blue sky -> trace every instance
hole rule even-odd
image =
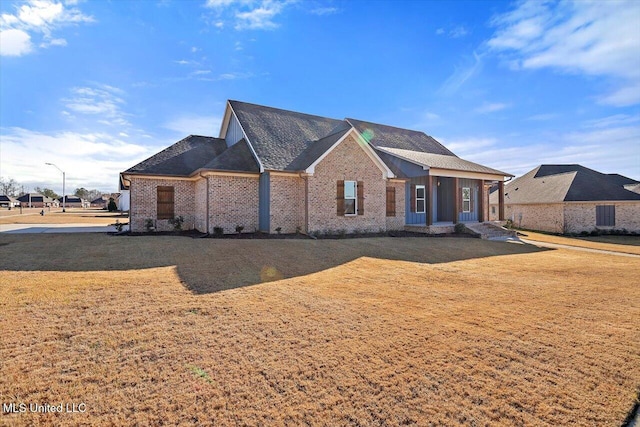
[[[541,1],[502,2],[486,1],[393,1],[163,0],[155,1],[1,0],[0,5],[0,177],[16,179],[27,187],[42,186],[61,192],[60,172],[43,163],[51,161],[67,172],[67,188],[86,187],[115,192],[118,173],[191,133],[217,136],[227,98],[336,118],[348,117],[419,130],[433,136],[461,157],[519,175],[542,163],[579,163],[606,173],[620,173],[640,180],[640,1],[571,2]]]

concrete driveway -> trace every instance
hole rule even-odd
[[[74,224],[0,224],[0,233],[13,234],[22,234],[33,233],[37,234],[44,233],[82,233],[91,232],[96,233],[117,232],[115,226],[111,225]]]

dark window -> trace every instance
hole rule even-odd
[[[170,219],[174,218],[174,187],[170,186],[157,186],[157,219]]]
[[[611,205],[601,205],[596,207],[596,226],[615,226],[615,206]]]
[[[395,187],[386,187],[386,216],[389,217],[395,217],[396,215],[396,204],[395,191]]]

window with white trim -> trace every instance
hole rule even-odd
[[[416,203],[415,212],[418,213],[425,213],[426,211],[426,192],[425,185],[416,185],[415,189],[416,193],[416,195],[415,199]]]
[[[345,215],[356,215],[357,209],[357,181],[344,181],[344,201]]]
[[[471,212],[471,189],[468,187],[463,187],[462,190],[462,204],[463,212]]]

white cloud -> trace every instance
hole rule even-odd
[[[309,12],[314,15],[323,16],[328,15],[335,14],[339,12],[339,9],[334,7],[319,7],[317,8],[313,9]]]
[[[554,113],[541,113],[543,114],[539,114],[533,115],[527,118],[527,120],[534,121],[546,121],[551,120],[558,117],[558,115]]]
[[[218,135],[220,129],[221,121],[219,117],[213,116],[192,115],[190,116],[184,116],[173,119],[163,125],[164,128],[174,131],[183,136],[193,135],[216,136]]]
[[[56,38],[52,37],[53,32],[70,25],[95,22],[95,18],[83,14],[79,9],[66,7],[76,3],[70,2],[65,4],[52,0],[29,0],[17,8],[14,14],[0,14],[0,29],[3,34],[8,32],[9,38],[3,37],[0,49],[0,55],[23,55],[32,51],[30,39],[37,36],[43,40],[37,44],[43,48],[54,46],[66,46],[67,42],[62,38]],[[22,44],[17,44],[20,40]]]
[[[549,68],[572,73],[607,77],[611,79],[613,92],[600,98],[601,103],[617,106],[640,104],[640,33],[637,26],[640,21],[640,2],[633,0],[590,2],[543,2],[536,0],[528,0],[518,4],[514,10],[494,18],[492,24],[497,28],[494,36],[486,44],[493,50],[510,52],[513,56],[512,69],[530,69]]]
[[[216,12],[217,16],[213,25],[218,28],[223,28],[226,24],[221,18],[226,12],[230,12],[235,22],[234,28],[237,30],[272,30],[278,28],[279,24],[275,22],[275,18],[283,11],[286,6],[296,2],[296,0],[207,0],[205,7],[212,9]],[[326,8],[325,14],[329,13],[333,13]]]
[[[633,116],[625,114],[618,114],[609,116],[602,118],[588,121],[584,123],[585,127],[592,128],[606,128],[614,126],[624,126],[640,122],[640,116]]]
[[[468,30],[463,26],[458,26],[454,28],[449,32],[449,36],[453,38],[460,38],[465,36],[468,34]]]
[[[32,50],[31,38],[29,34],[21,30],[15,29],[9,29],[7,30],[0,31],[0,55],[5,56],[19,56],[30,53]]]
[[[457,92],[468,80],[479,72],[482,68],[482,61],[483,55],[479,54],[474,51],[472,58],[465,58],[466,65],[460,66],[456,66],[453,73],[448,78],[440,88],[438,92],[444,95],[451,95]]]
[[[475,109],[475,112],[482,114],[490,113],[499,111],[509,107],[509,105],[502,103],[484,103],[483,105]]]
[[[126,103],[123,97],[127,94],[120,89],[112,86],[101,84],[96,84],[92,87],[76,87],[71,89],[71,96],[62,100],[66,109],[77,114],[85,116],[96,116],[101,118],[96,122],[110,126],[127,127],[131,126],[126,117],[129,115],[121,109]]]
[[[606,127],[580,132],[549,134],[545,136],[536,135],[536,140],[525,140],[521,137],[508,138],[504,137],[499,138],[489,137],[480,138],[438,139],[456,154],[468,160],[492,167],[519,176],[541,164],[569,164],[578,163],[604,173],[618,173],[640,180],[640,149],[636,143],[640,138],[640,125],[628,126],[617,126],[614,120],[610,120],[611,127]],[[605,120],[601,125],[606,126]]]
[[[77,187],[96,188],[107,191],[115,191],[118,177],[118,173],[132,166],[155,152],[156,148],[127,143],[117,136],[106,133],[82,133],[65,131],[53,132],[39,132],[21,128],[2,128],[0,134],[0,144],[3,148],[0,167],[4,175],[9,176],[30,187],[38,186],[51,188],[58,193],[62,193],[62,185],[59,172],[53,167],[45,166],[46,162],[54,163],[66,172],[66,189],[71,192]]]
[[[444,28],[439,28],[436,30],[436,34],[439,35],[443,35],[445,32]]]

